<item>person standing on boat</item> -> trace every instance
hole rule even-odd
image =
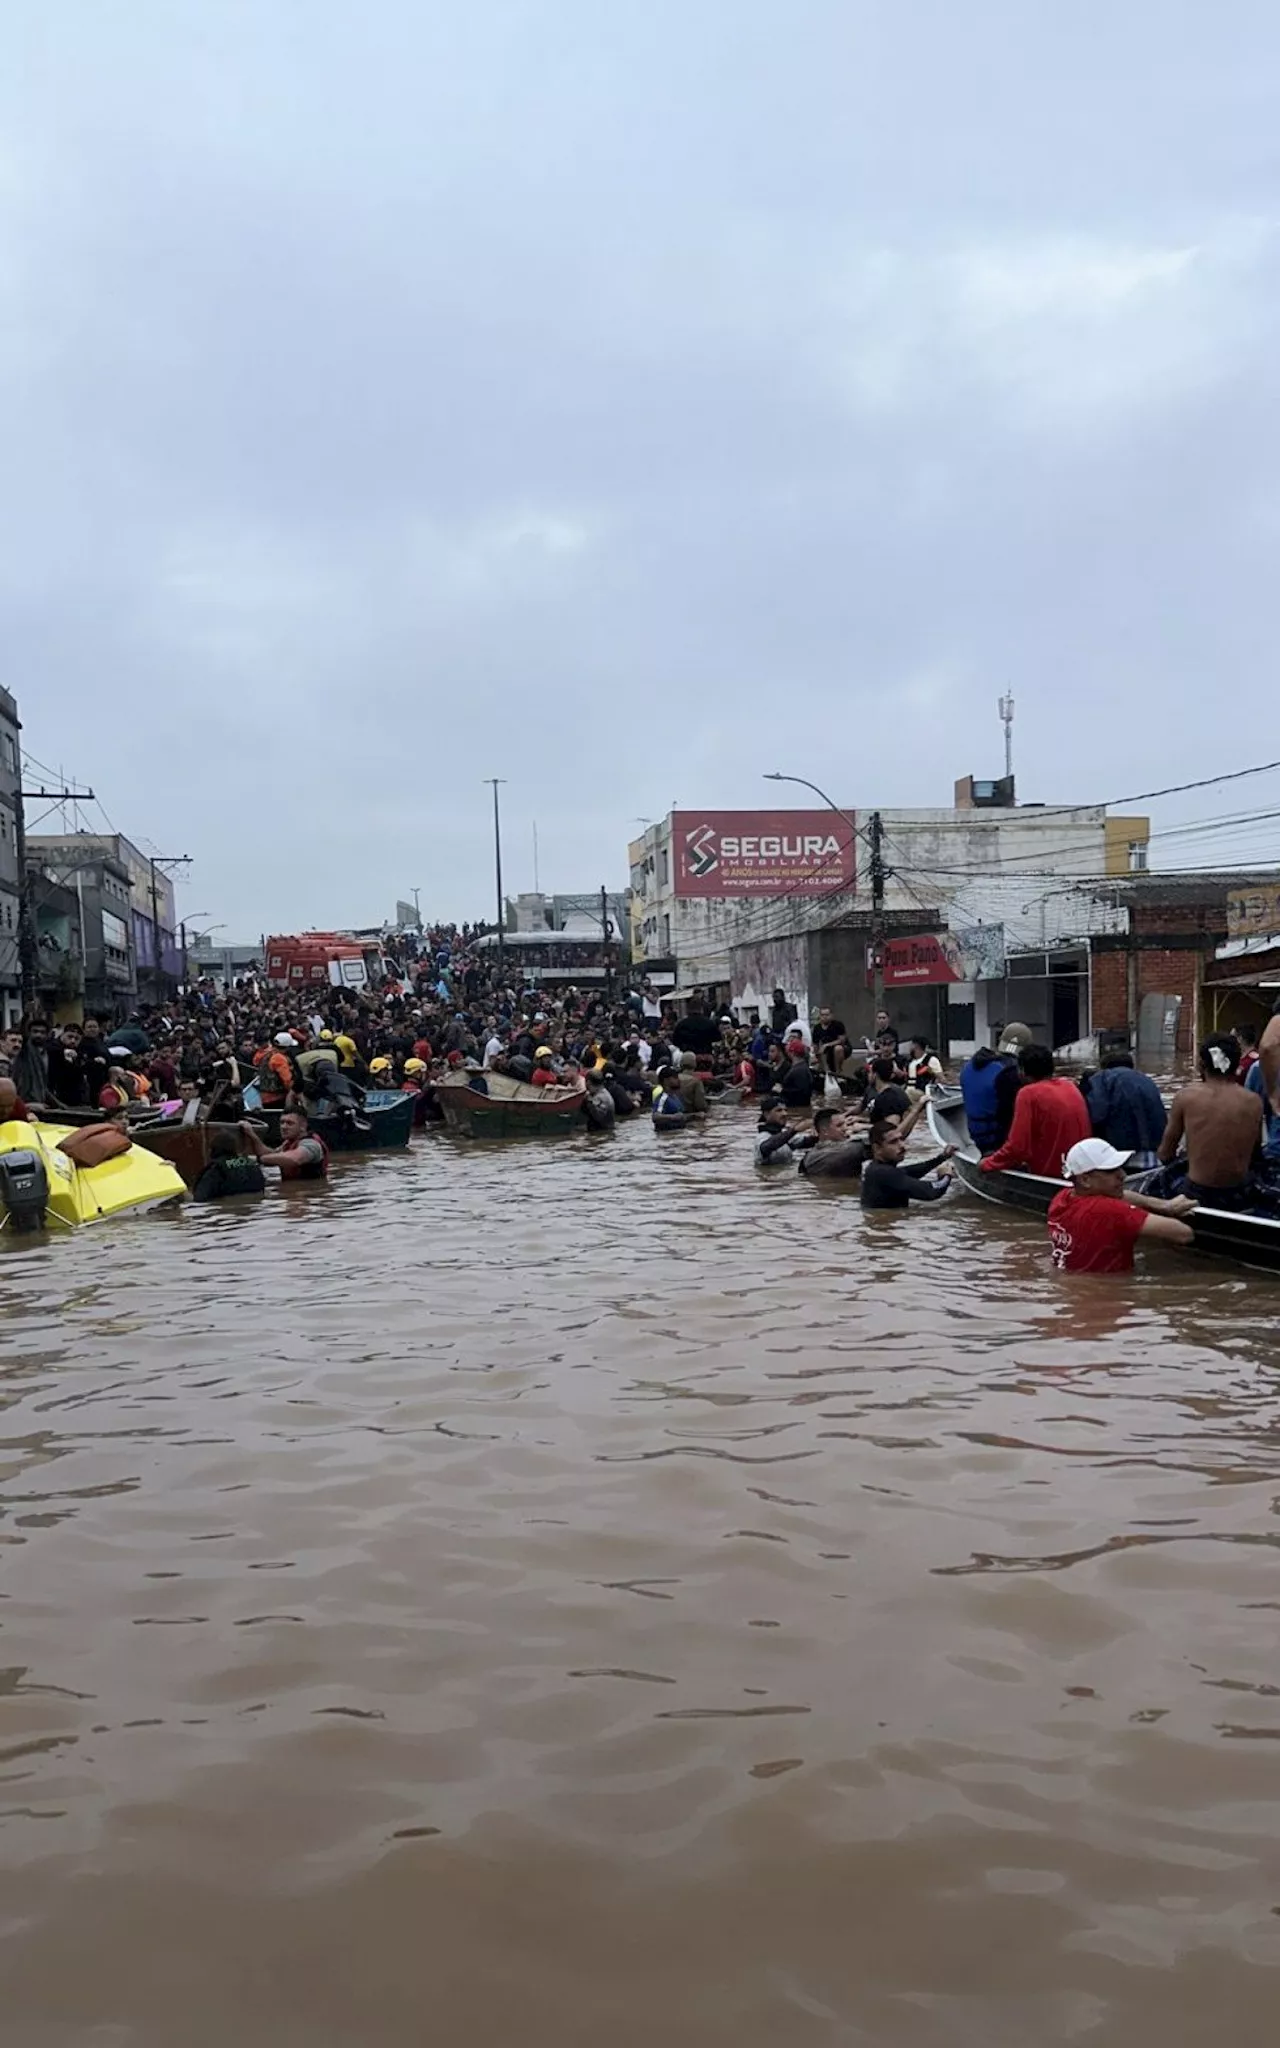
[[[1130,1161],[1132,1172],[1154,1167],[1157,1163],[1157,1151],[1167,1126],[1167,1114],[1160,1091],[1149,1075],[1136,1071],[1131,1053],[1116,1050],[1103,1055],[1100,1071],[1092,1075],[1083,1088],[1095,1135],[1105,1139],[1112,1148],[1123,1151]]]
[[[1055,1074],[1053,1054],[1048,1047],[1033,1044],[1023,1048],[1019,1063],[1024,1082],[1017,1095],[1009,1137],[997,1150],[980,1160],[982,1172],[1020,1170],[1048,1178],[1061,1178],[1063,1158],[1073,1145],[1091,1136],[1090,1113],[1077,1086]]]
[[[1168,1201],[1126,1191],[1124,1183],[1132,1155],[1095,1136],[1075,1144],[1063,1162],[1070,1185],[1055,1195],[1048,1212],[1048,1229],[1054,1266],[1058,1271],[1099,1274],[1132,1271],[1135,1245],[1139,1239],[1185,1245],[1193,1241],[1193,1231],[1184,1219],[1194,1212],[1197,1203],[1183,1195]]]
[[[277,1167],[283,1181],[324,1179],[328,1174],[329,1152],[323,1140],[310,1130],[306,1113],[295,1109],[286,1111],[281,1115],[279,1148],[272,1150],[265,1145],[255,1126],[246,1120],[240,1127],[259,1165]]]
[[[298,1045],[291,1033],[283,1029],[275,1033],[271,1044],[263,1049],[255,1061],[255,1072],[262,1108],[282,1108],[295,1085],[295,1061]]]

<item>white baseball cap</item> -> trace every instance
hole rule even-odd
[[[1094,1137],[1074,1144],[1065,1155],[1064,1166],[1066,1175],[1071,1178],[1095,1171],[1110,1171],[1125,1166],[1133,1155],[1131,1151],[1119,1151],[1102,1138]]]

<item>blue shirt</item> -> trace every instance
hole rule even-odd
[[[1263,1155],[1270,1159],[1280,1159],[1280,1119],[1272,1109],[1263,1078],[1261,1062],[1257,1061],[1250,1067],[1244,1086],[1262,1098],[1264,1109],[1264,1130]]]

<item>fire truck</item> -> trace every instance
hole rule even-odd
[[[266,977],[268,982],[297,989],[330,986],[364,990],[378,974],[379,956],[377,948],[371,952],[350,935],[330,932],[309,932],[298,935],[276,935],[265,940]]]

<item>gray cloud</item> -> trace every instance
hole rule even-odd
[[[1267,670],[1275,530],[1277,234],[1267,76],[1280,34],[1261,5],[1233,9],[1229,27],[1186,5],[1143,18],[1087,7],[1052,23],[1015,4],[885,11],[821,0],[786,17],[774,6],[412,5],[83,5],[19,14],[0,91],[0,386],[6,483],[0,520],[0,628],[34,750],[93,781],[119,827],[198,857],[187,897],[246,935],[270,926],[377,918],[414,882],[431,909],[475,915],[491,900],[486,773],[505,774],[511,884],[531,882],[530,820],[538,818],[544,884],[618,883],[633,817],[682,802],[756,803],[767,767],[810,773],[856,803],[946,802],[954,775],[999,761],[994,696],[1013,684],[1024,792],[1058,801],[1103,796],[1236,766],[1273,750],[1246,710]]]

